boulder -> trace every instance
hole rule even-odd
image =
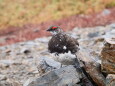
[[[113,32],[112,30],[110,34],[110,32],[107,34],[106,35],[104,39],[105,39],[104,47],[103,48],[101,52],[102,66],[101,67],[103,72],[107,73],[108,74],[115,73],[115,30],[113,30]]]
[[[71,66],[68,66],[58,69],[51,71],[42,76],[38,78],[32,79],[30,81],[30,79],[26,82],[25,83],[23,86],[82,86],[79,84],[81,84],[80,80],[81,78],[81,74],[78,73],[74,67],[70,65]]]
[[[105,78],[101,71],[99,70],[101,70],[100,67],[100,61],[95,58],[95,56],[91,55],[90,52],[85,49],[81,47],[80,46],[80,50],[77,55],[80,60],[80,63],[82,67],[86,72],[89,77],[90,77],[90,81],[94,82],[93,83],[93,86],[95,86],[94,84],[95,82],[96,86],[105,86]]]

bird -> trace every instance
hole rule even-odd
[[[51,26],[46,30],[52,33],[52,37],[49,41],[48,44],[48,49],[50,53],[55,53],[55,55],[64,54],[70,52],[72,52],[70,53],[76,56],[76,58],[74,60],[74,66],[77,70],[78,73],[82,76],[81,81],[82,82],[84,83],[83,86],[85,86],[85,82],[86,83],[90,83],[91,86],[91,82],[89,80],[91,79],[88,79],[84,73],[83,69],[84,70],[80,65],[80,62],[77,57],[77,53],[80,49],[79,48],[79,44],[77,40],[77,39],[74,38],[67,34],[58,26],[53,25]]]
[[[48,45],[48,49],[50,53],[55,53],[55,55],[58,55],[62,53],[65,54],[63,53],[68,53],[70,50],[71,53],[76,55],[76,53],[79,49],[79,44],[77,40],[77,39],[74,38],[65,33],[59,26],[51,25],[53,26],[51,26],[46,30],[52,33],[52,38],[49,40]]]

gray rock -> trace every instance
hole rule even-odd
[[[105,40],[109,38],[113,38],[111,37],[115,38],[115,29],[112,30],[108,32],[105,32],[107,33],[103,36],[105,39]]]
[[[111,13],[108,9],[104,9],[106,10],[103,10],[102,15],[104,15],[105,16],[110,14]]]
[[[25,48],[21,48],[23,49],[19,52],[22,53],[27,54],[31,52],[30,49]]]
[[[90,38],[97,37],[99,34],[99,32],[92,32],[94,33],[89,33],[88,36]]]
[[[115,23],[108,25],[112,28],[115,28]]]
[[[44,43],[48,43],[49,39],[49,38],[44,37],[42,38],[38,38],[34,40],[37,41]]]
[[[40,61],[37,67],[40,74],[43,74],[54,69],[59,69],[61,67],[61,63],[57,62],[50,58],[46,57],[42,57],[41,56]]]
[[[27,85],[27,83],[23,86],[81,86],[80,83],[78,82],[80,82],[81,75],[79,74],[73,66],[68,66],[66,67],[65,67],[51,71],[48,73],[38,78],[36,78],[32,80],[30,80],[30,81]],[[78,85],[77,83],[78,83],[79,83]]]
[[[109,74],[106,79],[106,86],[115,86],[115,74]]]
[[[50,58],[45,57],[43,58],[42,56],[43,59],[46,63],[47,64],[52,67],[57,68],[55,69],[59,69],[61,65],[61,63],[57,62]]]
[[[12,86],[11,83],[3,81],[0,81],[0,86]]]
[[[5,53],[1,53],[0,55],[0,59],[1,59],[5,58],[7,54]]]
[[[15,63],[14,61],[10,60],[0,60],[0,68],[6,68]]]
[[[0,81],[0,86],[22,86],[19,82],[11,81]]]
[[[5,65],[9,66],[10,65],[15,65],[22,64],[20,62],[12,60],[0,60],[0,65]]]
[[[0,60],[0,64],[1,63],[9,65],[13,64],[15,62],[12,60]]]
[[[24,46],[28,46],[26,47],[30,46],[31,47],[35,45],[36,46],[40,44],[33,41],[29,41],[27,42],[26,43],[25,41]]]
[[[6,80],[7,79],[5,75],[1,75],[0,73],[0,82],[2,80]]]

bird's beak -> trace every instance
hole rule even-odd
[[[47,29],[47,31],[50,31],[50,29]]]

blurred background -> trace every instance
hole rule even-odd
[[[114,9],[115,4],[115,0],[0,0],[0,37],[2,41],[4,37],[5,38],[5,42],[1,42],[0,45],[10,44],[21,41],[29,40],[33,39],[37,37],[48,36],[48,34],[44,31],[51,25],[59,25],[67,31],[70,30],[75,27],[90,27],[100,25],[105,25],[109,23],[111,23],[115,21],[115,7]]]

